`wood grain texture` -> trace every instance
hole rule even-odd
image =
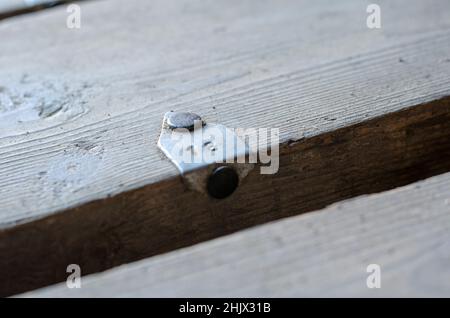
[[[11,294],[63,280],[67,263],[78,263],[89,273],[219,236],[250,226],[323,207],[333,202],[356,195],[384,190],[449,170],[449,100],[441,97],[450,95],[450,13],[448,1],[381,1],[383,22],[381,31],[366,28],[366,3],[359,1],[232,1],[130,1],[125,5],[119,1],[82,2],[82,26],[79,31],[65,28],[66,11],[57,8],[24,17],[0,22],[0,35],[4,40],[0,54],[0,167],[0,243],[2,280],[0,294]],[[214,201],[186,190],[172,164],[157,150],[156,143],[163,114],[168,110],[194,111],[210,122],[219,122],[230,127],[280,127],[282,148],[280,173],[267,177],[252,173],[234,195],[223,201]]]
[[[81,3],[84,24],[79,31],[65,28],[65,10],[58,8],[0,24],[0,33],[4,43],[0,55],[2,98],[0,141],[2,189],[0,195],[1,208],[0,221],[3,227],[46,215],[62,209],[166,179],[178,175],[175,167],[163,157],[155,146],[164,112],[171,109],[195,111],[211,122],[219,122],[231,127],[279,127],[283,141],[313,136],[449,94],[450,15],[447,1],[417,2],[400,1],[383,3],[384,25],[382,31],[368,29],[365,24],[365,4],[359,1],[312,3],[308,1],[245,1],[205,3],[201,1],[157,1],[152,3],[133,0],[128,5],[107,1]],[[76,166],[70,174],[64,169],[71,161]]]
[[[334,297],[347,296],[356,297],[450,297],[450,174],[445,174],[384,193],[362,197],[335,204],[321,211],[282,220],[164,255],[158,256],[95,275],[83,277],[81,289],[68,289],[65,284],[31,292],[20,296],[31,297],[303,297],[307,296]],[[368,274],[365,270],[369,264],[378,264],[381,268],[381,289],[370,289],[365,285]]]
[[[450,98],[446,98],[311,138],[289,142],[281,148],[280,171],[273,175],[261,175],[258,169],[252,170],[233,195],[225,200],[213,200],[196,192],[188,191],[177,177],[102,200],[98,200],[36,221],[19,225],[0,233],[0,267],[3,274],[0,290],[5,296],[61,281],[66,278],[66,268],[68,264],[79,264],[85,274],[97,272],[125,263],[204,241],[258,224],[324,207],[334,202],[361,194],[377,192],[407,184],[415,180],[438,174],[450,170]]]

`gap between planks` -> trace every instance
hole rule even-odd
[[[126,265],[101,273],[82,277],[81,289],[68,289],[65,283],[20,295],[18,297],[235,297],[450,297],[450,174],[448,173],[390,191],[354,199],[335,204],[323,210],[278,221],[184,249]],[[373,271],[367,272],[369,264],[377,264],[380,269],[380,288],[369,289],[366,282]]]

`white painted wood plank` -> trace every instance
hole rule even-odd
[[[379,1],[382,8],[382,30],[371,30],[366,27],[366,2],[362,1],[154,1],[132,0],[126,2],[113,0],[80,3],[82,10],[82,26],[80,30],[66,29],[66,8],[57,8],[20,19],[3,20],[0,24],[1,49],[0,54],[0,101],[0,226],[6,228],[97,199],[176,176],[177,172],[171,163],[164,159],[155,146],[163,113],[170,109],[195,111],[211,122],[220,122],[231,127],[280,127],[282,141],[312,136],[450,94],[450,5],[448,1]]]
[[[450,297],[450,174],[445,174],[380,194],[360,197],[333,205],[323,210],[285,219],[194,246],[123,266],[98,274],[82,277],[82,289],[68,289],[64,283],[21,295],[27,297],[306,297]],[[381,269],[381,289],[367,289],[366,280],[369,274],[365,270],[369,264],[378,264]]]

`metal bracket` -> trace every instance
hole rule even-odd
[[[202,193],[206,193],[215,198],[223,198],[233,193],[240,182],[253,168],[255,164],[245,163],[248,152],[248,147],[245,141],[235,134],[234,130],[219,124],[205,123],[198,115],[191,113],[167,112],[164,117],[160,136],[158,142],[158,146],[163,152],[175,165],[189,188]]]

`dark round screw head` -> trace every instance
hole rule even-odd
[[[195,121],[201,121],[201,117],[198,115],[193,113],[185,112],[171,112],[167,117],[166,122],[171,129],[186,128],[184,129],[192,130],[194,129]]]
[[[209,177],[207,184],[207,189],[210,196],[217,199],[221,199],[227,197],[233,193],[238,186],[239,182],[239,177],[236,171],[232,168],[228,166],[222,166],[215,169]]]

